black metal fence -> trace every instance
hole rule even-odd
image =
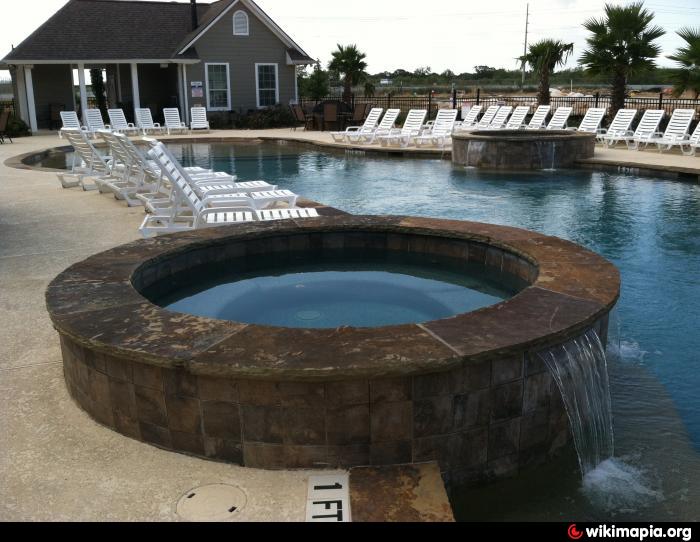
[[[455,93],[452,97],[418,96],[399,96],[353,97],[353,107],[358,104],[369,104],[375,107],[381,107],[385,109],[398,108],[405,114],[411,109],[424,109],[429,111],[429,117],[434,119],[437,109],[470,107],[474,105],[482,105],[486,107],[491,105],[520,106],[530,106],[533,113],[537,105],[537,98],[533,96],[483,96],[478,92],[473,96],[458,97]],[[639,97],[627,98],[625,107],[642,111],[650,109],[663,109],[669,116],[676,109],[692,109],[696,111],[696,119],[700,119],[700,100],[669,98],[663,94],[656,97]],[[611,96],[597,94],[593,96],[581,97],[551,97],[551,105],[553,109],[560,107],[573,107],[573,117],[583,117],[590,107],[611,107]],[[302,107],[312,106],[319,102],[306,98],[301,98]],[[329,96],[318,101],[333,100],[340,100],[341,96]]]
[[[8,110],[9,109],[10,110],[13,117],[16,113],[15,104],[14,105],[14,100],[0,100],[0,111]]]

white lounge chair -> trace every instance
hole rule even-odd
[[[69,173],[59,173],[58,178],[64,188],[68,188],[80,186],[85,190],[94,190],[98,187],[93,183],[88,184],[84,181],[88,178],[95,178],[109,175],[111,170],[109,157],[101,155],[88,139],[87,132],[80,129],[64,129],[63,134],[74,149],[72,165]]]
[[[547,105],[543,105],[538,107],[526,128],[532,130],[538,130],[545,129],[547,125],[546,121],[548,116],[551,111],[551,106]]]
[[[637,109],[619,109],[609,128],[600,130],[598,140],[607,147],[612,147],[625,138],[634,135],[630,128],[633,121],[637,114]]]
[[[188,133],[188,129],[185,123],[181,122],[180,115],[178,108],[164,108],[163,111],[165,123],[165,129],[169,135],[173,132]]]
[[[396,121],[401,112],[401,109],[388,109],[385,113],[381,121],[374,130],[354,134],[352,133],[347,135],[347,140],[350,142],[363,142],[372,145],[378,136],[389,134],[390,131],[395,128]]]
[[[257,211],[242,197],[238,202],[232,199],[228,201],[226,207],[208,207],[191,187],[176,166],[172,162],[162,143],[156,143],[151,150],[150,154],[167,177],[174,188],[178,193],[177,203],[170,208],[168,214],[146,216],[139,230],[145,238],[155,235],[232,224],[246,223],[262,220],[273,220],[293,218],[309,218],[318,217],[316,209],[286,209]]]
[[[675,146],[679,146],[690,138],[689,129],[696,112],[692,109],[675,109],[673,114],[665,131],[661,136],[654,136],[650,142],[656,144],[660,153],[671,149]]]
[[[441,109],[438,113],[430,133],[420,135],[414,138],[416,146],[420,147],[424,145],[437,146],[443,149],[447,146],[447,142],[451,140],[452,134],[458,113],[457,109]]]
[[[502,106],[499,110],[488,127],[486,129],[492,130],[496,130],[504,128],[507,124],[509,118],[513,110],[513,106]]]
[[[525,120],[530,110],[530,106],[520,106],[515,109],[506,126],[506,129],[511,130],[518,130],[525,127]]]
[[[569,131],[574,131],[582,133],[592,133],[597,135],[603,120],[607,112],[607,108],[589,108],[578,128],[569,128]]]
[[[459,131],[463,130],[466,131],[471,129],[476,126],[480,114],[483,109],[483,105],[474,105],[465,112],[466,108],[462,108],[462,114],[463,120],[455,123],[455,131]]]
[[[110,129],[110,125],[105,125],[102,116],[100,109],[86,109],[84,115],[84,119],[85,125],[87,129],[91,136],[95,136],[97,131],[100,130]]]
[[[477,129],[487,129],[491,124],[501,108],[500,106],[496,105],[488,108],[476,126]]]
[[[335,142],[343,142],[347,140],[350,135],[356,136],[362,133],[370,133],[375,130],[379,122],[379,120],[383,112],[383,108],[372,108],[363,125],[359,127],[348,127],[345,131],[333,132],[329,133]]]
[[[696,127],[693,133],[688,140],[680,143],[680,148],[683,154],[687,156],[695,156],[698,148],[700,148],[700,121]]]
[[[122,109],[109,109],[108,113],[111,129],[115,131],[129,135],[134,135],[138,134],[139,130],[133,123],[128,123]]]
[[[409,111],[403,126],[401,129],[393,129],[388,134],[379,136],[379,141],[382,146],[386,146],[394,144],[403,147],[407,147],[410,143],[411,139],[421,134],[423,124],[427,115],[427,110],[422,110],[414,109]]]
[[[665,111],[661,110],[646,110],[641,120],[632,134],[621,138],[630,150],[640,150],[641,145],[647,145],[658,131],[659,126],[665,115]]]
[[[210,125],[207,118],[207,113],[206,108],[202,107],[192,107],[190,111],[191,111],[191,115],[190,130],[192,131],[199,130],[209,132],[210,130]]]
[[[64,130],[73,129],[87,131],[87,127],[83,126],[80,122],[75,111],[61,111],[60,115],[62,122],[62,127],[59,131],[59,137],[62,138]]]
[[[164,133],[165,128],[158,123],[153,122],[152,114],[150,108],[141,108],[136,110],[136,121],[137,126],[143,135]]]
[[[546,129],[549,130],[563,130],[567,129],[567,124],[570,117],[573,111],[573,107],[560,107],[555,112]]]

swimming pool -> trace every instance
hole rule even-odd
[[[286,142],[168,145],[183,163],[227,171],[245,180],[261,179],[354,214],[400,214],[480,221],[515,226],[569,239],[600,253],[620,267],[624,291],[618,307],[619,336],[614,341],[610,363],[617,450],[626,463],[604,465],[597,479],[586,480],[589,498],[584,497],[575,461],[571,456],[556,464],[487,488],[465,491],[452,496],[459,519],[594,520],[609,518],[636,520],[700,519],[700,335],[697,330],[700,319],[700,185],[669,180],[580,170],[527,173],[495,173],[454,168],[450,162],[434,159],[404,159],[330,152]],[[595,492],[618,483],[619,477],[628,481],[622,490]],[[630,490],[629,482],[643,485]]]

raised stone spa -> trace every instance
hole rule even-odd
[[[60,336],[67,387],[75,401],[99,423],[129,437],[170,450],[256,468],[330,468],[439,461],[443,473],[449,481],[470,483],[510,476],[520,470],[546,461],[569,444],[569,424],[560,394],[538,353],[594,330],[606,341],[608,315],[619,297],[619,274],[611,263],[572,243],[524,230],[476,223],[401,217],[334,216],[311,220],[216,228],[137,242],[99,254],[71,267],[54,280],[47,291],[47,309]],[[506,282],[512,297],[480,309],[432,321],[373,327],[294,328],[216,319],[171,312],[150,301],[213,265],[233,268],[271,254],[282,267],[286,262],[323,260],[327,255],[359,251],[376,261],[401,256],[419,257],[426,269],[449,265],[481,268],[494,280]]]
[[[480,130],[471,132],[453,134],[453,162],[461,166],[500,170],[534,170],[555,169],[573,167],[576,161],[594,157],[596,135],[565,131],[529,130]]]

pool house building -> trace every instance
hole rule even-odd
[[[110,106],[123,108],[128,116],[137,108],[148,107],[157,119],[165,107],[179,107],[183,119],[188,121],[189,107],[204,106],[209,112],[246,111],[282,104],[295,103],[298,99],[296,66],[310,64],[315,61],[252,0],[220,0],[212,3],[152,2],[125,0],[69,0],[69,2],[8,54],[0,63],[1,68],[9,69],[12,75],[16,112],[34,132],[40,129],[50,129],[62,110],[86,111],[90,98],[84,70],[101,68],[106,74],[106,96]],[[79,92],[75,92],[74,69],[77,73]]]

